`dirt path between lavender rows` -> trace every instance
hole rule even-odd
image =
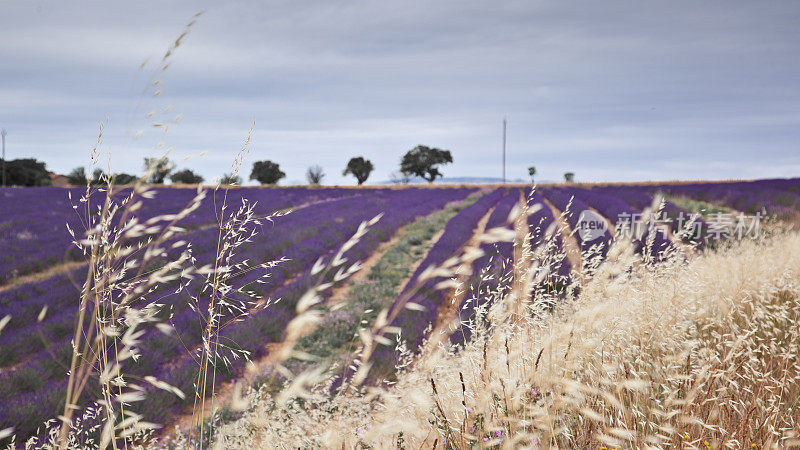
[[[364,281],[372,269],[390,248],[396,245],[406,232],[406,228],[421,217],[399,229],[388,241],[381,243],[375,251],[367,258],[361,262],[361,269],[350,277],[347,281],[340,286],[332,288],[331,295],[328,302],[332,305],[346,301],[353,286]],[[214,393],[214,410],[230,405],[236,392],[237,385],[241,386],[241,392],[245,392],[255,381],[256,376],[273,365],[274,359],[273,352],[268,351],[266,355],[249,365],[242,377],[222,384]],[[175,434],[178,429],[187,430],[192,427],[193,418],[191,413],[183,413],[170,424],[165,426],[162,436]],[[409,275],[413,274],[424,260],[426,255],[423,255],[409,267]],[[444,227],[430,238],[426,243],[436,243],[444,232]],[[453,205],[465,201],[460,200],[449,203],[442,208],[435,210],[431,214],[439,212]],[[204,414],[204,419],[209,419],[213,412],[209,407]],[[400,286],[404,287],[408,279]],[[274,346],[268,344],[268,349]]]
[[[0,286],[0,293],[26,283],[36,282],[64,273],[69,272],[73,270],[87,265],[87,263],[83,261],[67,261],[47,268],[41,271],[20,276],[13,278],[11,282]]]

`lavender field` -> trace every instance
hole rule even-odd
[[[391,341],[400,329],[406,354],[387,344],[368,349],[371,370],[363,374],[358,361],[335,372],[333,387],[346,385],[355,377],[374,387],[397,381],[396,367],[402,359],[421,351],[431,337],[441,335],[454,346],[468,345],[483,314],[521,283],[518,262],[525,257],[548,269],[521,288],[547,312],[574,295],[580,279],[600,270],[616,240],[629,239],[634,253],[654,265],[681,248],[697,254],[714,251],[727,241],[753,239],[760,229],[776,222],[792,228],[800,216],[800,178],[735,182],[656,184],[507,186],[327,188],[237,188],[223,190],[160,187],[150,189],[139,207],[113,217],[104,227],[111,230],[130,230],[132,225],[169,221],[170,234],[160,241],[145,233],[120,234],[121,248],[133,249],[124,257],[107,260],[120,279],[100,280],[87,245],[79,246],[108,196],[100,189],[87,198],[83,188],[5,188],[0,190],[0,372],[0,430],[13,428],[17,443],[45,438],[45,422],[60,415],[71,387],[68,375],[77,328],[90,326],[79,322],[79,308],[93,307],[85,289],[103,283],[112,299],[128,296],[135,266],[125,269],[126,258],[147,262],[139,269],[157,279],[135,293],[135,308],[150,311],[158,327],[143,328],[136,336],[136,357],[122,360],[118,369],[132,380],[157,379],[159,383],[142,383],[141,394],[148,399],[136,406],[137,413],[151,422],[167,425],[192,412],[192,404],[218,386],[245,376],[248,361],[268,361],[297,332],[289,325],[306,313],[309,291],[317,304],[339,301],[337,294],[364,262],[366,271],[406,240],[425,250],[392,270],[405,270],[388,291],[382,323],[372,329],[379,340]],[[221,297],[235,314],[218,328],[219,340],[231,349],[215,352],[223,361],[198,383],[199,351],[206,345],[207,313]],[[198,268],[193,276],[164,269],[179,260],[197,268],[219,265],[222,251],[226,269],[224,289],[210,292]],[[414,225],[452,208],[452,214],[418,243],[407,237]],[[87,404],[102,396],[103,382],[90,377],[75,404]],[[604,219],[601,229],[586,234],[583,211],[591,211]],[[220,237],[235,227],[235,251],[220,250]],[[140,195],[125,187],[112,193],[115,202]],[[340,313],[335,306],[320,310],[323,319]],[[340,347],[358,343],[358,336],[346,335]],[[356,324],[362,319],[344,314]],[[447,328],[453,319],[461,326]],[[462,255],[470,247],[475,256]],[[369,317],[377,312],[362,310]]]

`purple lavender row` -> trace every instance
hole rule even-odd
[[[513,270],[514,244],[510,242],[505,241],[493,243],[482,243],[480,248],[485,254],[472,262],[472,275],[467,283],[467,289],[463,297],[459,310],[460,321],[464,323],[474,317],[476,308],[489,306],[491,300],[510,287],[509,277]],[[486,230],[498,227],[514,230],[514,224],[508,221],[509,216],[514,207],[520,203],[520,191],[512,188],[498,203],[487,219]],[[462,326],[451,335],[451,342],[456,344],[468,341],[471,333],[471,329]]]
[[[243,298],[249,296],[241,291],[253,291],[264,297],[282,298],[280,287],[284,280],[291,279],[309,269],[319,257],[330,253],[355,231],[354,220],[327,222],[332,217],[353,217],[361,220],[372,211],[378,214],[382,203],[402,203],[395,200],[373,198],[365,201],[341,201],[324,208],[304,210],[304,217],[295,219],[276,228],[273,232],[290,234],[295,230],[306,238],[289,247],[284,244],[295,239],[286,239],[265,248],[258,247],[250,249],[239,257],[267,261],[283,257],[290,259],[270,271],[271,278],[269,284],[256,284],[255,280],[264,274],[263,270],[254,270],[232,280],[233,287],[238,289],[231,294]],[[194,325],[198,332],[187,336],[182,336],[181,341],[166,339],[153,330],[153,343],[144,338],[143,346],[148,357],[148,364],[157,367],[167,362],[182,351],[184,345],[193,346],[200,343],[197,311],[183,307],[170,321],[174,328],[181,331],[188,330]],[[208,297],[204,297],[197,310],[206,311],[208,307]],[[375,241],[371,235],[363,239],[369,243]]]
[[[777,190],[780,190],[796,194],[800,194],[800,178],[791,178],[787,179],[762,179],[749,182],[754,188],[764,187]]]
[[[472,204],[466,207],[448,221],[442,234],[407,283],[405,288],[390,309],[391,313],[398,312],[391,325],[401,328],[403,337],[412,351],[417,349],[425,337],[425,331],[428,326],[435,322],[439,306],[445,301],[446,292],[435,288],[436,284],[447,279],[443,277],[437,277],[425,281],[409,301],[422,306],[424,311],[409,310],[402,305],[401,301],[409,291],[417,286],[417,279],[426,269],[440,265],[449,258],[457,255],[459,251],[473,236],[478,223],[483,216],[501,200],[505,193],[505,189],[499,188],[485,195]],[[393,374],[398,354],[390,346],[381,345],[374,352],[371,359],[373,367],[370,373],[370,379],[374,380]]]
[[[442,234],[407,282],[405,291],[414,287],[417,279],[428,267],[439,265],[452,256],[472,237],[478,222],[487,212],[496,205],[503,196],[504,192],[503,188],[498,188],[482,197],[472,204],[459,211],[445,226]]]
[[[750,215],[763,211],[770,215],[790,219],[796,218],[800,207],[800,178],[780,180],[759,180],[748,182],[709,183],[662,184],[635,186],[648,192],[663,192],[675,196],[683,196],[702,201],[715,202]]]
[[[630,227],[634,216],[641,212],[632,208],[624,201],[618,197],[591,190],[574,187],[563,188],[570,194],[582,200],[592,207],[593,207],[615,227]],[[659,260],[663,254],[671,245],[669,240],[662,230],[657,229],[653,240],[653,244],[650,250],[650,257]],[[633,239],[637,252],[641,252],[650,236],[650,231],[646,230],[640,240]],[[629,222],[626,224],[622,222],[627,219]]]
[[[652,206],[654,199],[654,195],[641,190],[639,187],[627,186],[609,186],[605,187],[596,187],[592,189],[621,199],[640,211]],[[668,226],[674,234],[679,232],[689,221],[693,214],[669,201],[664,201],[663,213],[669,221]],[[708,228],[708,224],[698,217],[695,221],[697,232],[688,237],[684,240],[697,242],[698,248],[702,248]]]
[[[17,276],[39,271],[65,260],[80,260],[81,252],[71,244],[72,238],[65,227],[67,223],[80,237],[85,227],[80,215],[85,213],[79,199],[84,192],[83,188],[44,188],[13,189],[7,188],[0,191],[2,202],[0,209],[0,285]],[[359,191],[343,188],[321,189],[295,188],[239,188],[228,191],[228,204],[238,204],[243,196],[257,203],[256,214],[266,215],[276,210],[337,197],[359,195]],[[143,220],[159,215],[177,212],[190,203],[196,194],[196,190],[184,188],[154,188],[155,196],[153,201],[145,201],[136,215]],[[207,197],[200,207],[179,223],[182,227],[192,229],[215,222],[220,212],[224,191],[207,190]],[[105,193],[99,192],[91,197],[92,210],[106,199]],[[114,193],[114,198],[120,200],[130,193],[130,189],[126,188]],[[72,194],[72,202],[67,198],[67,190]],[[78,210],[73,210],[72,205],[78,205]]]
[[[531,192],[531,188],[525,188],[524,193],[529,209],[538,204],[542,207],[528,215],[526,219],[530,236],[530,245],[532,250],[544,245],[541,262],[550,273],[536,286],[532,286],[532,296],[545,292],[551,300],[563,294],[571,278],[571,265],[565,257],[561,235],[557,234],[548,241],[546,233],[555,220],[551,209],[545,204],[544,199],[538,192]],[[468,322],[475,314],[476,307],[484,305],[508,288],[510,274],[513,269],[511,265],[513,260],[513,245],[507,242],[496,244],[483,244],[482,249],[486,254],[473,263],[473,275],[468,292],[465,294],[460,313],[462,324]],[[514,204],[502,205],[512,196],[507,196],[495,209],[487,222],[487,229],[503,223]],[[457,345],[469,341],[472,331],[469,327],[463,325],[451,335],[451,342]],[[519,202],[518,193],[514,193],[515,200]]]
[[[65,228],[65,220],[77,234],[83,229],[80,218],[72,208],[63,191],[58,189],[45,191],[48,195],[60,197],[61,201],[49,202],[38,193],[38,189],[31,189],[35,195],[18,195],[18,200],[31,204],[39,201],[37,208],[17,209],[11,220],[3,224],[7,239],[0,239],[0,279],[0,283],[16,276],[38,271],[64,260],[76,260],[81,258],[80,252],[70,244],[71,237]],[[341,189],[322,194],[323,190],[312,190],[301,188],[290,188],[276,195],[276,190],[268,189],[232,189],[228,195],[229,204],[235,204],[245,192],[259,202],[256,209],[257,213],[268,214],[277,209],[318,200],[322,196],[338,197],[353,192]],[[156,201],[145,202],[137,215],[144,219],[157,215],[179,210],[191,201],[196,193],[193,189],[156,188]],[[214,222],[221,204],[221,193],[209,190],[209,197],[200,207],[181,222],[181,226],[191,229]],[[105,196],[95,195],[93,203],[98,204],[104,200]],[[115,194],[118,199],[128,194],[130,190],[126,189]],[[72,199],[79,204],[77,199],[81,192],[75,191]],[[49,204],[43,214],[42,204]],[[34,226],[25,226],[32,222]]]
[[[76,305],[79,293],[87,272],[86,267],[82,267],[43,279],[43,280],[21,284],[0,292],[0,315],[5,316],[10,314],[11,318],[3,332],[5,333],[33,323],[44,306],[48,307],[51,313],[66,305]]]
[[[540,187],[543,197],[550,201],[562,214],[566,213],[565,218],[573,231],[580,227],[580,215],[585,211],[590,211],[591,209],[581,198],[573,197],[572,193],[562,188],[554,187],[545,189]],[[613,237],[609,231],[605,229],[605,232],[591,240],[584,240],[581,233],[575,232],[573,234],[578,242],[580,249],[582,253],[589,251],[593,246],[598,245],[601,255],[605,255],[611,243]]]
[[[427,213],[451,201],[462,199],[470,193],[468,189],[429,190],[419,189],[404,195],[405,191],[389,192],[359,201],[339,202],[331,206],[333,212],[322,208],[309,208],[307,212],[313,216],[308,220],[329,227],[341,227],[342,233],[339,242],[348,237],[359,223],[384,210],[397,213],[388,213],[374,229],[376,235],[365,239],[347,253],[348,257],[364,257],[382,241],[389,238],[395,230],[418,215]],[[293,314],[293,304],[309,285],[309,275],[307,271],[291,283],[274,294],[284,298],[279,304],[255,315],[244,322],[237,323],[224,333],[228,338],[247,337],[244,341],[236,340],[246,346],[253,346],[254,355],[259,355],[265,343],[279,339],[285,325]],[[43,411],[58,411],[60,397],[52,392],[64,390],[63,382],[48,381],[47,385],[37,390],[20,394],[1,408],[0,417],[9,417],[8,423],[22,422],[30,425],[28,432],[32,433],[44,417],[40,409],[34,418],[30,413],[30,404],[51,405]],[[162,365],[165,369],[156,368],[151,362],[135,369],[144,373],[163,372],[161,377],[187,391],[192,391],[197,369],[192,359],[182,356],[176,361]],[[146,413],[158,420],[162,420],[184,405],[177,399],[155,390],[145,406]],[[217,381],[228,379],[242,366],[235,364],[233,369],[219,368]],[[320,249],[308,261],[313,262],[319,253],[331,250]],[[288,219],[303,212],[299,211],[285,218]],[[17,427],[21,434],[26,428]],[[15,412],[28,412],[27,416]],[[294,228],[286,224],[287,230]],[[276,233],[282,231],[276,226]]]
[[[572,267],[565,250],[561,233],[558,228],[557,220],[552,209],[548,206],[542,194],[538,191],[532,192],[532,188],[526,188],[524,192],[530,210],[537,205],[541,205],[541,207],[529,214],[527,220],[531,251],[535,251],[535,257],[541,269],[548,271],[542,280],[530,286],[531,304],[535,309],[531,312],[538,314],[551,310],[559,299],[563,298],[572,282]],[[553,235],[547,235],[548,231],[552,231]]]
[[[527,221],[531,239],[530,244],[532,249],[536,249],[543,245],[547,246],[544,250],[541,263],[547,267],[549,274],[539,286],[533,286],[532,295],[538,295],[541,290],[548,294],[557,296],[562,294],[571,281],[571,265],[566,255],[561,234],[554,230],[555,234],[550,241],[546,234],[549,228],[556,223],[556,219],[551,209],[545,202],[541,193],[537,192],[531,193],[531,188],[526,188],[525,193],[530,208],[539,203],[543,207],[528,216]]]

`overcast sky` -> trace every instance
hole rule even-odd
[[[528,165],[536,165],[540,179],[555,180],[570,170],[582,181],[783,177],[800,176],[800,1],[436,1],[129,1],[5,0],[0,11],[0,126],[7,129],[7,158],[32,157],[46,161],[50,170],[62,173],[88,162],[100,122],[108,118],[103,144],[115,171],[138,172],[143,156],[159,154],[156,145],[162,139],[179,166],[195,169],[209,180],[228,170],[255,119],[251,150],[245,161],[245,179],[254,160],[270,159],[280,163],[289,182],[303,180],[306,167],[316,163],[326,168],[328,183],[352,183],[340,174],[350,156],[362,155],[375,162],[374,180],[386,180],[404,152],[420,144],[452,150],[455,163],[443,169],[446,176],[501,176],[502,118],[508,117],[508,178],[526,178]],[[162,94],[154,98],[148,84],[166,48],[201,9],[205,11],[172,56],[169,68],[158,77]],[[165,136],[152,122],[167,122],[183,113]],[[137,141],[131,138],[142,128],[145,132]],[[207,150],[204,157],[182,160]]]

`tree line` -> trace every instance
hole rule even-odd
[[[407,183],[414,177],[419,177],[431,183],[444,175],[440,171],[441,166],[452,163],[453,159],[451,151],[422,145],[418,145],[404,154],[401,159],[399,170],[391,175],[391,181],[395,183]],[[176,164],[166,158],[143,158],[145,174],[142,181],[149,184],[164,184],[168,178],[173,184],[202,184],[205,178],[187,167],[176,171]],[[51,175],[45,163],[32,158],[24,158],[5,162],[7,186],[46,186],[51,184]],[[112,182],[117,185],[131,184],[139,180],[139,176],[126,173],[107,173],[97,167],[89,177],[84,167],[76,167],[66,177],[70,185],[102,185]],[[261,160],[253,163],[249,179],[267,185],[274,185],[287,176],[278,163],[270,160]],[[371,160],[358,156],[350,159],[342,172],[343,176],[352,175],[359,186],[368,180],[375,167]],[[306,172],[306,178],[309,184],[319,185],[326,176],[324,169],[318,165],[311,165]],[[238,174],[225,173],[220,179],[220,183],[228,185],[242,184],[242,178]],[[568,172],[563,175],[566,183],[573,182],[575,173]],[[532,182],[537,169],[532,165],[528,170]]]
[[[420,145],[405,154],[401,160],[399,176],[393,177],[394,181],[409,181],[411,177],[418,176],[432,182],[443,174],[439,171],[439,166],[453,162],[451,151]],[[150,184],[164,184],[168,178],[173,184],[199,184],[206,180],[201,175],[187,168],[176,171],[175,163],[166,158],[144,158],[145,175],[141,181]],[[5,164],[8,186],[46,186],[51,184],[51,174],[47,169],[45,163],[32,158],[9,161]],[[89,177],[84,167],[76,167],[65,177],[70,185],[102,185],[111,182],[117,185],[131,184],[139,180],[138,176],[126,173],[107,173],[100,168],[96,168]],[[273,185],[286,177],[279,164],[270,160],[261,160],[253,163],[249,178],[262,184]],[[374,163],[361,155],[350,159],[342,172],[343,176],[353,175],[358,185],[362,185],[369,177],[374,170]],[[312,165],[306,172],[307,181],[311,184],[320,184],[326,175],[324,169],[318,165]],[[242,179],[238,174],[225,173],[220,179],[220,184],[242,184]]]

